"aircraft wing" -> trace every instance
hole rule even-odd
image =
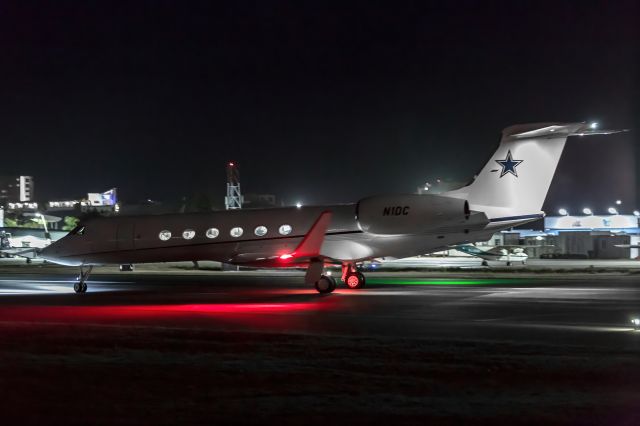
[[[277,266],[282,267],[290,266],[294,267],[306,265],[312,259],[321,258],[321,251],[327,230],[331,221],[332,215],[331,211],[324,211],[319,216],[313,225],[295,249],[291,251],[283,252],[274,251],[272,252],[248,253],[241,253],[235,256],[231,260],[232,263],[254,266],[270,267]]]
[[[0,250],[0,254],[1,253],[5,255],[21,257],[30,258],[37,258],[39,249],[37,248],[9,248]]]
[[[541,244],[543,245],[524,245],[520,244],[522,245],[505,245],[495,246],[498,248],[531,248],[550,247],[555,247],[554,245],[546,244],[548,245]]]
[[[499,260],[499,258],[505,257],[511,255],[512,257],[515,253],[509,253],[507,252],[509,248],[543,247],[542,246],[520,245],[503,245],[492,247],[486,250],[483,250],[475,246],[470,244],[455,246],[451,247],[452,248],[467,254],[481,258],[485,260]]]

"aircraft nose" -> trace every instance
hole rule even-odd
[[[74,266],[81,265],[82,261],[70,255],[68,246],[61,241],[57,241],[59,242],[55,242],[41,250],[38,255],[45,260],[54,263],[67,266]]]
[[[44,259],[47,260],[51,261],[53,253],[52,245],[50,245],[41,249],[39,253],[39,256]]]
[[[42,248],[37,255],[45,260],[52,262],[57,263],[59,262],[60,248],[57,243],[53,243],[48,246],[43,248]]]

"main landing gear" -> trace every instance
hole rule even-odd
[[[364,287],[366,282],[364,274],[357,270],[353,264],[346,264],[342,266],[342,281],[346,284],[348,288],[353,289],[360,289]]]
[[[327,294],[333,292],[336,288],[336,281],[332,276],[322,275],[319,280],[316,281],[314,285],[317,291],[322,294]]]
[[[318,259],[317,259],[310,262],[305,278],[305,282],[308,284],[313,284],[315,288],[319,293],[324,294],[332,293],[336,288],[336,280],[332,276],[323,274],[324,262]],[[342,281],[351,289],[362,289],[365,285],[365,276],[361,272],[357,270],[354,264],[344,264],[342,267]]]
[[[336,281],[331,275],[323,275],[324,261],[321,259],[316,258],[310,262],[305,277],[305,283],[309,284],[313,284],[315,288],[319,293],[324,294],[332,293],[336,288]]]
[[[80,266],[80,274],[77,278],[77,280],[74,284],[74,291],[77,293],[85,293],[87,290],[87,286],[86,282],[92,270],[93,266],[84,267],[86,266]]]

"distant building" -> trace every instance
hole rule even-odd
[[[83,206],[92,207],[106,207],[115,208],[117,201],[117,188],[113,188],[103,193],[88,193],[87,200],[83,201]]]
[[[117,213],[120,207],[117,200],[117,188],[113,188],[103,193],[88,193],[86,198],[81,200],[71,200],[49,201],[46,207],[46,211],[69,211],[78,209],[84,213],[88,212],[109,213]]]
[[[581,215],[549,216],[544,219],[545,232],[549,235],[549,242],[553,242],[555,248],[554,252],[570,256],[605,259],[628,258],[637,258],[640,254],[637,248],[629,248],[630,245],[637,246],[640,242],[640,230],[637,216],[613,214],[614,215]]]
[[[0,204],[5,205],[9,203],[28,203],[33,201],[34,195],[34,180],[32,176],[0,176]]]

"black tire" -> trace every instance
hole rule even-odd
[[[348,274],[346,278],[345,283],[349,289],[360,289],[365,286],[366,280],[364,274],[358,271],[358,272]]]
[[[509,260],[506,264],[506,266],[512,266],[512,264]]]
[[[483,260],[481,264],[481,265],[486,267],[489,266],[488,262],[485,260]]]
[[[322,294],[328,294],[334,291],[336,287],[336,283],[334,278],[329,276],[322,275],[320,279],[315,282],[315,287],[318,292]]]
[[[85,281],[84,283],[82,283],[81,291],[82,293],[86,293],[88,287]]]
[[[30,258],[26,258],[26,262],[27,264],[31,264],[32,263],[32,259]]]
[[[79,293],[83,292],[82,291],[82,283],[78,282],[75,282],[74,285],[74,292]]]

